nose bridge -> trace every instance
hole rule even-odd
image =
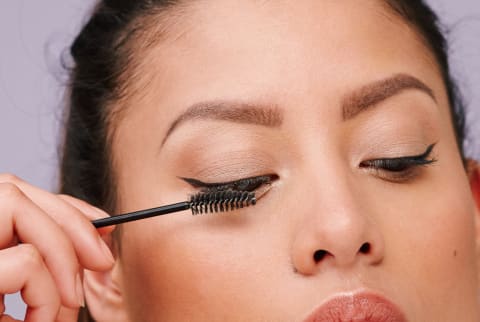
[[[356,185],[347,165],[341,164],[341,161],[329,162],[325,168],[317,172],[315,176],[311,177],[312,183],[311,196],[312,200],[316,200],[314,209],[307,209],[307,222],[311,222],[315,224],[310,227],[326,240],[335,239],[340,246],[341,242],[336,240],[343,235],[350,236],[350,239],[363,234],[367,227],[368,218],[363,208],[361,196],[358,185]]]
[[[312,158],[312,162],[306,163],[304,173],[308,173],[308,177],[303,178],[308,189],[305,189],[305,200],[311,200],[304,203],[296,212],[304,212],[298,215],[301,220],[293,242],[292,252],[292,259],[297,272],[308,274],[312,274],[322,265],[332,264],[338,267],[344,267],[352,265],[361,258],[367,258],[370,263],[378,262],[382,258],[383,248],[383,240],[379,231],[375,230],[368,212],[366,205],[362,200],[363,192],[360,185],[356,184],[356,178],[350,169],[347,161],[341,159],[337,153],[328,157]]]

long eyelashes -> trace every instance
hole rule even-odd
[[[419,167],[426,166],[433,164],[436,160],[430,157],[436,144],[435,143],[428,146],[426,150],[421,154],[417,155],[394,158],[382,158],[362,161],[358,167],[374,171],[376,176],[389,181],[402,183],[413,179],[420,174]],[[196,179],[181,177],[181,179],[188,183],[193,187],[205,193],[211,193],[229,191],[253,192],[265,185],[268,185],[279,178],[277,175],[264,175],[260,176],[252,177],[226,182],[206,183]]]
[[[212,193],[203,193],[192,196],[190,201],[192,205],[191,208],[194,215],[206,213],[226,212],[256,204],[255,192],[225,190],[227,191],[219,191]]]
[[[431,144],[426,150],[425,152],[419,155],[410,156],[394,158],[384,158],[364,161],[360,163],[360,168],[364,168],[374,170],[378,176],[389,181],[402,182],[412,179],[419,174],[419,167],[426,166],[433,164],[437,160],[430,158],[430,156],[436,144]]]
[[[226,190],[237,191],[245,191],[252,192],[258,189],[263,185],[268,184],[277,179],[279,177],[276,175],[264,175],[262,176],[251,177],[243,179],[228,182],[212,183],[207,183],[191,178],[180,178],[195,188],[201,189],[201,191],[205,192],[228,191]]]

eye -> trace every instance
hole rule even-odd
[[[432,144],[427,148],[425,152],[419,155],[409,156],[394,158],[386,158],[363,161],[360,164],[360,168],[364,168],[374,170],[379,177],[388,181],[397,182],[405,182],[413,179],[419,175],[421,168],[432,164],[437,161],[431,157],[431,153],[436,144]]]
[[[258,176],[241,179],[233,181],[226,182],[210,183],[203,182],[199,180],[191,178],[180,178],[188,183],[193,187],[199,189],[203,192],[212,192],[228,190],[239,191],[245,191],[252,192],[260,188],[261,186],[269,184],[278,179],[278,175],[261,175],[263,176]]]

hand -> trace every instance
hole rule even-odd
[[[0,174],[0,322],[15,321],[4,314],[4,295],[20,291],[27,306],[26,322],[76,321],[79,307],[84,305],[83,289],[81,275],[83,268],[96,271],[104,271],[112,267],[114,260],[110,250],[100,236],[111,233],[113,227],[107,227],[97,231],[89,220],[108,216],[106,213],[78,199],[63,195],[56,195],[32,186],[12,175]]]

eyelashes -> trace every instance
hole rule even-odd
[[[436,144],[435,143],[428,146],[426,150],[421,154],[417,155],[392,158],[382,158],[363,161],[359,164],[359,168],[371,171],[377,177],[386,181],[397,183],[403,183],[410,182],[418,177],[422,174],[422,168],[430,165],[438,161],[430,156]],[[226,191],[232,191],[253,192],[265,185],[269,185],[280,177],[272,174],[245,178],[233,181],[211,183],[203,182],[198,179],[179,177],[193,187],[205,193],[212,193]]]
[[[421,174],[421,168],[432,164],[437,161],[430,156],[436,144],[431,144],[426,150],[425,152],[419,155],[409,156],[394,158],[385,158],[363,161],[360,164],[360,168],[362,168],[374,171],[376,175],[380,178],[388,181],[400,183],[410,181],[414,179]]]
[[[251,177],[233,181],[216,183],[206,183],[196,179],[190,178],[180,178],[188,183],[193,187],[199,189],[203,192],[210,192],[208,193],[231,190],[232,191],[240,191],[253,192],[261,187],[261,186],[272,183],[274,180],[278,179],[278,175],[263,175],[261,176]]]

